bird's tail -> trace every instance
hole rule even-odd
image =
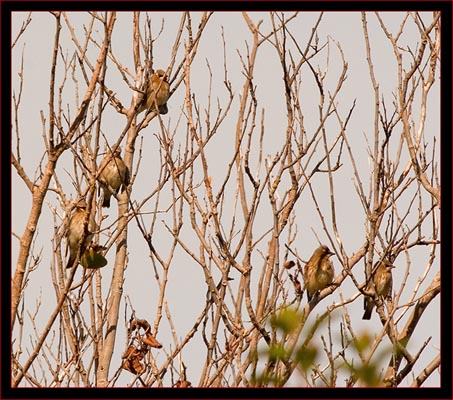
[[[76,256],[71,250],[70,253],[69,259],[67,263],[66,268],[68,269],[72,267],[76,258]]]
[[[364,300],[364,306],[365,310],[363,315],[362,318],[364,320],[370,320],[371,318],[373,307],[373,303],[369,300],[366,297]]]
[[[111,196],[105,189],[103,192],[103,200],[102,207],[110,208],[110,200]]]

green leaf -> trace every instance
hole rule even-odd
[[[302,367],[305,371],[313,365],[315,361],[318,352],[316,348],[313,346],[300,347],[296,353],[296,360]]]
[[[371,387],[377,386],[381,382],[379,374],[377,370],[377,368],[376,364],[372,363],[364,365],[363,365],[359,368],[356,369],[355,372],[358,377],[366,386]]]
[[[371,343],[371,337],[366,333],[361,334],[361,335],[354,339],[354,344],[358,352],[362,352],[369,348],[369,347]]]
[[[287,358],[287,353],[285,349],[282,345],[277,345],[275,344],[270,346],[269,351],[269,359],[273,361],[280,360],[286,360]]]

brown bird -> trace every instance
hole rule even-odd
[[[145,110],[156,110],[156,104],[160,114],[166,114],[168,111],[167,102],[170,92],[169,84],[166,79],[166,74],[164,70],[159,69],[152,75],[151,80],[151,85],[148,84],[148,86],[145,90],[146,96],[146,100],[143,101],[138,109],[137,113],[140,113]]]
[[[79,246],[81,247],[80,254],[83,254],[87,246],[93,237],[93,233],[96,229],[96,225],[94,219],[91,219],[89,215],[87,215],[87,205],[85,200],[81,199],[76,204],[75,210],[69,221],[69,224],[65,234],[69,250],[69,259],[66,268],[71,268],[73,265],[76,259]],[[83,237],[85,238],[82,244],[81,242]]]
[[[391,293],[392,287],[392,274],[391,270],[395,267],[385,258],[374,271],[372,275],[372,279],[374,284],[375,289],[375,293],[379,296],[386,297]],[[362,319],[366,320],[370,320],[373,309],[375,305],[375,302],[372,296],[364,296],[364,313]],[[371,283],[371,279],[366,286],[366,291],[373,291]]]
[[[332,262],[329,258],[334,254],[327,246],[323,245],[317,248],[305,266],[304,275],[305,286],[307,293],[308,301],[310,301],[316,292],[325,288],[332,283],[334,276],[334,270]]]
[[[104,267],[108,262],[106,258],[104,257],[103,253],[106,248],[92,241],[87,247],[83,254],[81,255],[80,259],[80,263],[84,268],[91,269],[98,269]]]
[[[113,193],[117,194],[122,185],[122,192],[129,184],[129,171],[121,157],[121,148],[118,146],[112,155],[111,151],[109,151],[102,161],[99,167],[101,171],[99,178],[100,186],[103,191],[103,200],[102,207],[110,207],[110,199]]]

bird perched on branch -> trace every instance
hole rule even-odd
[[[65,234],[69,250],[69,259],[66,268],[71,268],[73,265],[76,259],[79,247],[80,245],[80,254],[83,254],[87,246],[91,241],[93,237],[93,233],[96,229],[96,224],[89,214],[88,216],[87,204],[85,200],[81,199],[76,203],[76,207],[71,217]]]
[[[138,109],[137,113],[140,113],[145,110],[156,110],[156,106],[160,114],[165,114],[168,112],[167,101],[169,97],[170,93],[170,88],[167,79],[165,71],[159,69],[151,76],[151,80],[145,88],[145,99],[141,103]]]
[[[113,193],[117,194],[122,185],[122,192],[129,184],[129,171],[121,157],[121,148],[118,146],[114,152],[109,151],[102,161],[99,167],[101,171],[99,178],[100,186],[103,192],[103,200],[102,207],[110,207],[110,199]]]
[[[373,271],[372,276],[372,280],[374,284],[375,293],[379,296],[386,297],[391,293],[392,287],[392,271],[391,271],[394,267],[386,258],[380,262],[378,267]],[[373,297],[369,296],[364,296],[364,313],[362,319],[366,320],[370,320],[373,308],[374,308],[375,304]],[[371,292],[373,291],[370,279],[366,287],[366,291]]]
[[[325,288],[332,283],[334,276],[334,270],[332,262],[329,258],[334,254],[327,246],[321,244],[315,251],[305,266],[304,275],[303,275],[307,292],[308,301],[310,301],[316,292]]]
[[[106,258],[104,257],[103,253],[106,248],[96,243],[91,242],[87,247],[83,254],[82,254],[80,259],[80,263],[84,268],[91,269],[98,269],[104,267],[108,263]]]

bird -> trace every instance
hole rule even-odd
[[[168,83],[165,71],[158,69],[151,77],[151,85],[145,88],[145,93],[146,99],[142,101],[138,109],[137,113],[147,110],[155,110],[157,105],[158,110],[160,114],[165,114],[168,112],[167,101],[169,97],[170,91],[169,83]]]
[[[129,184],[129,171],[121,157],[121,148],[118,146],[113,153],[109,151],[102,161],[99,168],[101,171],[99,177],[100,186],[103,192],[103,200],[102,207],[110,208],[110,199],[113,193],[117,194],[122,185],[122,192]]]
[[[80,259],[80,263],[84,268],[91,269],[98,269],[104,267],[108,263],[106,258],[104,257],[103,253],[106,248],[96,243],[91,242],[87,247],[83,254],[81,255]]]
[[[375,269],[372,275],[372,280],[374,284],[375,293],[379,296],[387,297],[391,293],[392,287],[392,271],[391,271],[394,267],[388,260],[384,258]],[[364,296],[364,313],[362,319],[370,321],[375,302],[372,296]],[[366,287],[366,291],[372,291],[371,278]]]
[[[88,244],[93,237],[93,233],[96,229],[96,225],[94,220],[88,214],[86,201],[83,198],[76,203],[75,210],[71,217],[65,234],[69,250],[69,257],[66,268],[71,268],[73,265],[76,259],[79,247],[81,247],[80,254],[83,254]],[[84,239],[83,243],[81,243],[83,237]]]
[[[316,292],[325,288],[332,283],[334,276],[334,270],[332,262],[329,258],[334,254],[327,246],[321,244],[314,252],[307,263],[306,263],[303,277],[305,282],[305,286],[307,293],[308,301],[310,301]]]

